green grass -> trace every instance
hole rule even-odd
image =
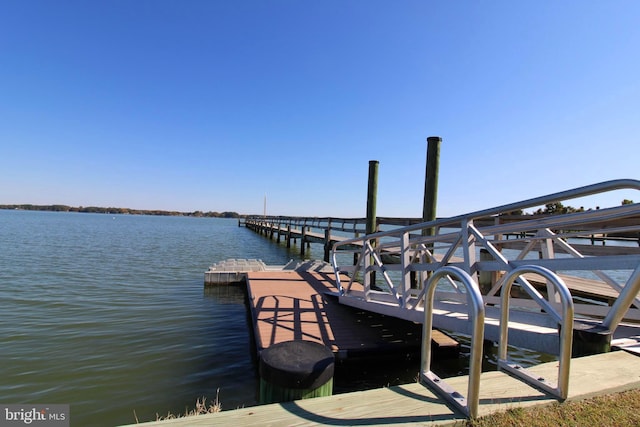
[[[175,415],[169,412],[166,416],[161,416],[158,414],[156,414],[156,421],[166,420],[187,417],[207,414],[220,412],[221,408],[218,397],[217,395],[213,403],[208,404],[205,397],[202,397],[202,399],[197,399],[193,409],[186,409],[184,414]]]
[[[467,422],[467,427],[555,427],[559,426],[566,427],[601,426],[619,427],[640,425],[640,390],[632,390],[630,391],[596,397],[590,399],[560,403],[556,403],[542,407],[516,408]]]
[[[588,399],[527,408],[515,408],[467,422],[466,427],[588,427],[592,426],[605,427],[630,427],[640,426],[640,389],[596,397]],[[194,409],[186,410],[184,414],[178,415],[157,416],[157,420],[163,420],[219,412],[221,408],[217,395],[213,403],[207,404],[204,398],[197,401]]]
[[[216,393],[216,397],[212,403],[206,403],[206,397],[198,398],[193,409],[186,409],[184,413],[176,415],[170,412],[163,416],[156,413],[156,421],[160,421],[207,414],[216,413],[221,411],[221,405],[219,399],[219,388]],[[140,423],[134,410],[134,417],[136,421],[136,425]]]

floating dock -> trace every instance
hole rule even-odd
[[[289,340],[307,340],[321,343],[332,350],[338,359],[383,353],[392,354],[402,354],[407,351],[419,351],[421,340],[421,325],[391,317],[378,315],[344,306],[329,295],[336,289],[332,274],[325,272],[309,271],[283,270],[281,271],[264,271],[247,273],[247,286],[257,348],[258,352],[272,345]],[[446,334],[434,330],[434,345],[439,353],[457,354],[460,345]]]
[[[238,283],[246,280],[247,272],[258,271],[263,271],[267,270],[267,266],[262,260],[250,259],[230,259],[211,265],[205,273],[205,278],[204,280],[205,286],[210,286],[220,284]]]
[[[422,325],[388,316],[380,315],[342,305],[332,295],[336,290],[332,266],[322,261],[291,261],[283,266],[269,266],[260,260],[231,259],[214,264],[205,273],[205,287],[235,283],[246,283],[250,311],[252,316],[254,337],[258,354],[271,345],[290,340],[305,340],[321,343],[333,351],[337,359],[383,355],[399,355],[420,351]],[[433,330],[433,346],[437,355],[458,355],[459,343],[444,333]]]
[[[262,272],[269,271],[273,272],[284,271],[310,271],[330,273],[333,272],[332,267],[325,262],[312,260],[308,261],[299,261],[291,260],[285,265],[279,266],[267,265],[262,260],[254,259],[229,259],[211,265],[204,275],[204,282],[205,286],[213,286],[221,284],[240,283],[246,281],[248,272]]]

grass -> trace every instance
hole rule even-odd
[[[558,427],[572,427],[595,426],[622,427],[640,425],[640,390],[632,390],[624,392],[596,397],[590,399],[560,403],[540,407],[516,408],[467,422],[467,427]]]
[[[515,408],[466,422],[466,427],[578,427],[591,426],[614,427],[634,427],[640,425],[640,388],[624,392],[600,396],[588,399],[527,408]],[[211,404],[206,404],[206,398],[198,399],[194,408],[180,415],[169,413],[165,416],[156,415],[156,421],[166,420],[219,412],[222,410],[217,393],[215,399]]]
[[[198,398],[193,409],[186,409],[184,414],[180,414],[176,415],[170,412],[166,415],[162,416],[156,413],[156,421],[160,421],[187,417],[207,414],[216,413],[221,411],[221,405],[219,399],[219,388],[216,393],[216,397],[212,403],[207,404],[206,397]],[[140,423],[137,417],[134,410],[134,416],[136,420],[136,423]]]

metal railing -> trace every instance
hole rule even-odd
[[[478,415],[480,376],[482,364],[482,358],[484,331],[484,307],[482,296],[468,274],[459,268],[455,267],[443,267],[434,273],[426,285],[426,294],[425,311],[422,344],[421,373],[420,378],[422,383],[427,385],[442,397],[469,417],[474,418]],[[431,343],[433,312],[433,303],[436,287],[440,279],[445,278],[451,279],[452,277],[458,280],[464,285],[467,292],[471,324],[471,344],[469,377],[466,397],[455,390],[431,370]]]
[[[429,340],[431,326],[471,334],[473,345],[469,389],[466,397],[445,387],[439,392],[470,417],[476,415],[478,388],[475,360],[480,353],[475,340],[483,335],[477,328],[478,318],[485,337],[500,342],[500,367],[563,400],[567,395],[574,315],[613,332],[631,311],[630,307],[640,307],[640,249],[637,244],[596,246],[592,244],[597,237],[604,245],[608,238],[624,236],[631,240],[640,238],[640,204],[634,203],[601,209],[554,215],[534,215],[508,216],[510,212],[622,189],[640,191],[640,180],[616,180],[596,184],[454,217],[427,222],[341,241],[333,245],[331,256],[340,303],[384,314],[425,323],[425,340]],[[508,361],[506,351],[508,337],[513,345],[557,354],[560,360],[557,385],[530,375],[523,369]],[[594,297],[601,292],[614,301],[610,307],[593,301],[576,304],[561,272],[567,275],[590,275],[596,286]],[[435,387],[443,382],[430,372],[430,353],[425,349],[427,355],[421,366],[421,377]],[[529,297],[513,298],[510,294],[513,283],[518,283]],[[509,336],[507,332],[519,323],[527,326]],[[575,280],[571,285],[576,293],[585,285]],[[532,330],[526,322],[533,322],[543,332]],[[436,282],[447,283],[436,290]],[[429,341],[423,341],[423,348],[429,347]]]
[[[506,276],[502,296],[498,366],[523,381],[564,400],[568,397],[569,378],[573,336],[573,325],[574,315],[571,295],[563,280],[549,270],[538,266],[524,266],[514,270]],[[423,336],[422,341],[421,382],[429,387],[468,417],[475,418],[478,414],[480,379],[483,349],[485,312],[483,298],[473,280],[465,271],[457,267],[445,266],[436,271],[426,283]],[[466,396],[462,395],[431,370],[431,340],[433,325],[433,305],[436,288],[440,280],[445,278],[449,280],[454,279],[460,282],[466,290],[471,334],[470,359],[467,392]],[[520,279],[519,283],[525,290],[542,308],[558,322],[560,334],[560,350],[557,382],[555,386],[548,380],[532,374],[520,365],[509,361],[507,352],[508,344],[509,303],[512,286],[516,279]],[[561,313],[521,276],[526,273],[533,273],[543,276],[550,281],[560,294]]]
[[[570,366],[572,351],[574,310],[572,297],[564,281],[554,273],[544,267],[536,266],[523,266],[512,271],[505,277],[502,292],[499,350],[498,355],[498,367],[531,384],[564,400],[568,395]],[[512,285],[519,278],[519,284],[545,312],[552,316],[559,325],[560,335],[560,343],[558,376],[556,386],[544,378],[531,374],[519,364],[510,362],[507,355],[508,343],[509,303]],[[559,293],[561,305],[561,313],[557,311],[553,304],[545,299],[523,276],[527,273],[533,273],[544,277]]]
[[[446,265],[458,266],[468,273],[476,283],[484,276],[493,276],[490,289],[486,290],[485,301],[496,297],[505,282],[498,277],[524,265],[539,265],[553,271],[588,272],[622,296],[606,315],[608,328],[615,329],[631,305],[640,306],[637,296],[640,285],[640,247],[615,248],[610,246],[603,248],[583,244],[578,240],[614,234],[640,235],[640,204],[636,203],[611,208],[548,216],[522,215],[519,221],[501,223],[501,214],[555,202],[623,189],[640,190],[640,180],[617,180],[592,185],[454,217],[442,219],[337,242],[333,245],[331,257],[339,293],[346,298],[352,296],[366,301],[408,310],[422,310],[424,295],[424,284],[431,273]],[[613,278],[610,271],[635,270],[628,278]],[[486,217],[494,218],[494,225],[476,226],[475,222],[479,220],[486,224]],[[461,292],[452,280],[449,298]],[[434,230],[433,235],[423,235],[425,230]],[[388,308],[389,315],[398,312]],[[486,258],[480,258],[482,248]],[[548,292],[555,292],[552,288],[548,286]],[[353,254],[358,256],[353,264]],[[588,255],[596,250],[601,253]],[[363,285],[362,290],[354,284]]]

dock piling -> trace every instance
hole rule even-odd
[[[305,254],[305,249],[306,235],[307,229],[306,225],[303,225],[302,228],[301,240],[300,249],[300,254],[301,258],[304,258]]]
[[[331,232],[329,227],[325,231],[324,255],[324,261],[326,262],[330,262],[331,241]]]
[[[377,202],[378,171],[379,161],[374,160],[369,161],[368,186],[367,201],[366,224],[366,234],[371,234],[376,232],[377,226],[376,208]],[[369,274],[370,283],[375,284],[376,279],[376,275],[375,271],[371,271]],[[375,247],[375,242],[372,243]]]
[[[426,222],[436,220],[437,193],[439,168],[440,147],[442,139],[441,137],[433,136],[427,138],[427,157],[423,207],[423,220]],[[423,230],[426,235],[433,235],[434,230],[432,228]]]
[[[368,186],[366,220],[366,234],[371,234],[375,232],[376,228],[376,212],[377,196],[378,174],[378,170],[379,162],[376,160],[371,160],[369,163]]]
[[[334,356],[332,351],[320,343],[302,340],[293,340],[275,344],[262,351],[260,358],[260,404],[266,404],[333,395]]]

